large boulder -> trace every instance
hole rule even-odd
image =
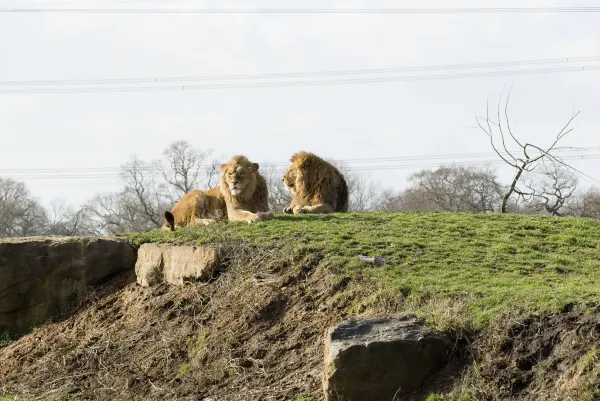
[[[381,401],[402,400],[404,395],[418,389],[426,379],[444,366],[452,345],[445,335],[427,328],[421,320],[412,315],[391,317],[375,317],[346,321],[327,330],[325,338],[325,360],[323,386],[327,401]]]
[[[135,253],[125,240],[109,238],[60,237],[26,237],[0,240],[0,331],[23,331],[41,323],[64,308],[81,299],[86,293],[88,287],[98,285],[122,270],[133,269],[135,261]]]
[[[138,251],[138,258],[135,267],[138,284],[148,287],[163,283],[175,285],[181,285],[189,281],[206,281],[212,278],[218,264],[218,253],[216,248],[196,246],[185,246],[153,244],[143,244]]]

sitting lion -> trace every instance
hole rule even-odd
[[[184,195],[173,208],[171,212],[165,212],[165,222],[162,229],[172,231],[179,227],[207,225],[226,218],[230,221],[245,221],[250,222],[267,220],[273,217],[273,213],[269,211],[267,183],[258,171],[259,164],[250,162],[245,156],[234,156],[229,162],[221,166],[221,176],[220,185],[207,191],[194,190]]]
[[[331,164],[311,153],[300,152],[293,155],[291,159],[292,164],[288,169],[282,179],[285,186],[294,196],[289,207],[284,208],[284,213],[319,213],[346,212],[348,208],[348,189],[344,178],[340,171]]]

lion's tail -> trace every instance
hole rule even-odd
[[[347,212],[348,208],[349,198],[349,193],[347,184],[342,174],[339,175],[341,183],[338,193],[338,197],[336,207],[336,212]]]

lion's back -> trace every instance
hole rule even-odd
[[[223,219],[226,215],[225,202],[219,191],[219,186],[206,191],[198,190],[191,191],[183,196],[172,210],[173,215],[178,225],[189,225],[195,218],[212,219]]]

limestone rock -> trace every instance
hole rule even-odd
[[[210,279],[213,275],[218,263],[218,254],[216,248],[195,246],[179,246],[156,244],[143,244],[138,251],[138,257],[135,268],[138,284],[148,287],[162,283],[166,283],[174,285],[182,285],[187,281],[205,281]]]
[[[412,315],[392,317],[376,317],[344,322],[335,327],[328,329],[325,336],[325,361],[323,385],[327,401],[383,401],[402,400],[402,395],[418,389],[425,380],[445,365],[452,344],[447,337],[424,326],[424,322]]]
[[[58,237],[26,237],[0,240],[0,330],[23,331],[43,322],[65,307],[82,298],[90,287],[101,283],[115,274],[126,269],[134,269],[135,256],[132,248],[125,240],[110,238]]]

